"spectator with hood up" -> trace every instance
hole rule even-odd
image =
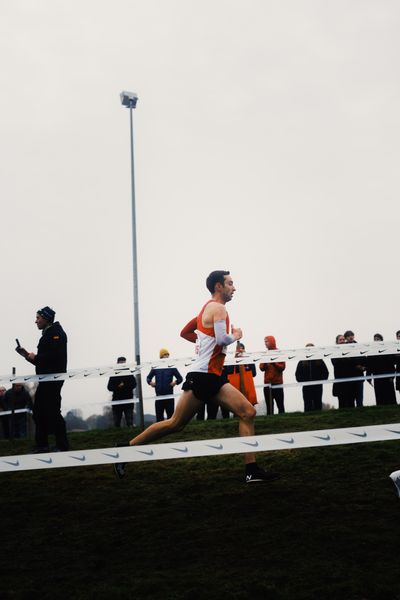
[[[284,402],[284,392],[283,388],[275,388],[274,385],[283,385],[283,372],[286,366],[285,362],[278,362],[274,363],[260,363],[260,370],[264,372],[264,383],[267,387],[264,387],[264,394],[268,416],[274,414],[274,406],[273,401],[275,400],[279,413],[285,413]],[[267,350],[277,350],[275,336],[269,335],[264,337],[264,342]]]

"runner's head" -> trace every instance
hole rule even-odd
[[[224,303],[230,301],[232,298],[235,288],[229,271],[218,270],[211,272],[207,278],[206,283],[207,288],[213,296],[218,295]]]
[[[218,283],[224,286],[226,276],[230,275],[230,271],[217,270],[210,273],[206,280],[206,286],[207,288],[210,292],[212,295],[216,291],[215,288],[216,284]]]

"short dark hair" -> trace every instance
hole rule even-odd
[[[344,334],[343,334],[345,338],[350,337],[348,336],[353,336],[355,335],[353,331],[349,330],[347,330],[347,332],[346,330]]]
[[[396,336],[400,334],[400,330],[399,329],[396,333]]]
[[[382,334],[378,333],[375,333],[374,336],[374,340],[377,337],[381,340],[379,341],[383,341],[383,337]]]
[[[215,285],[218,283],[222,283],[220,284],[224,285],[224,280],[225,276],[229,275],[231,273],[229,271],[217,270],[210,273],[206,280],[206,286],[207,288],[210,292],[212,295],[215,291]]]

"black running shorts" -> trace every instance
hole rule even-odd
[[[218,375],[210,373],[191,372],[187,374],[186,379],[182,386],[182,390],[186,391],[191,390],[196,398],[203,402],[207,402],[217,395],[220,390],[228,381],[226,375]]]

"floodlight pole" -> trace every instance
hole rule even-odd
[[[131,167],[131,195],[132,217],[132,245],[133,267],[133,298],[134,320],[134,344],[135,360],[137,365],[141,364],[140,349],[139,312],[138,279],[137,256],[136,208],[135,195],[134,158],[133,114],[133,110],[136,106],[138,98],[136,94],[128,92],[121,92],[120,96],[122,105],[129,108],[130,118],[130,145]],[[141,429],[144,429],[144,416],[141,371],[136,376],[137,385],[136,390],[137,392],[139,412],[139,424]]]

